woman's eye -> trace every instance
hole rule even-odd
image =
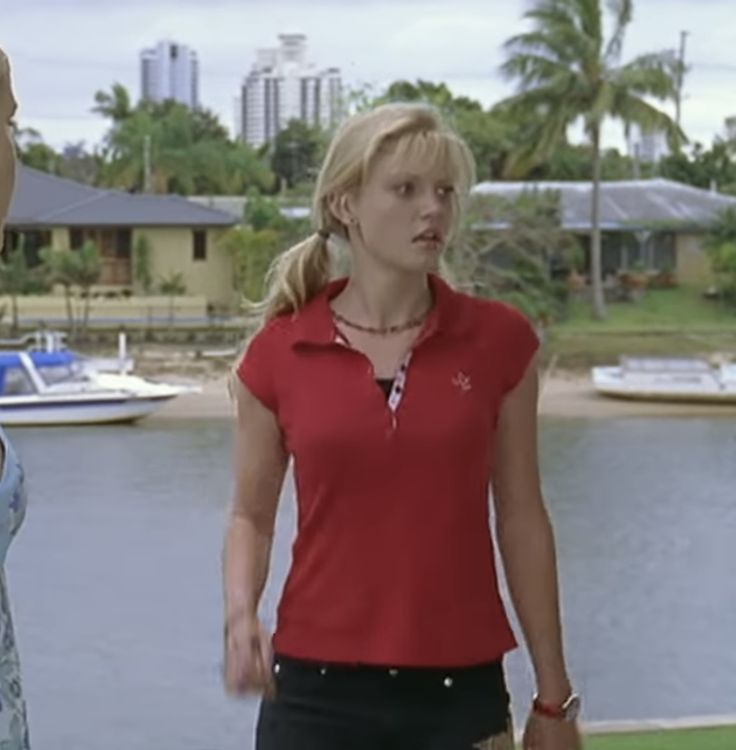
[[[410,195],[413,191],[413,184],[408,182],[406,183],[402,183],[398,185],[396,189],[398,194],[403,196]]]
[[[446,186],[442,186],[438,187],[437,192],[442,197],[447,197],[451,195],[455,192],[455,188],[451,184]]]

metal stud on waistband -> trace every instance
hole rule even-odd
[[[388,670],[388,674],[392,677],[393,677],[397,676],[399,672],[398,669],[393,668]]]
[[[281,669],[281,665],[277,662],[276,664],[275,662],[274,668],[273,670],[275,674],[279,674]]]
[[[454,682],[452,678],[448,676],[448,677],[445,678],[443,682],[444,686],[448,688],[452,687]]]
[[[320,670],[320,674],[324,677],[327,673],[327,669],[326,667],[322,667]]]

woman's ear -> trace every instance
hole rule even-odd
[[[329,206],[332,213],[339,221],[342,225],[346,227],[357,223],[357,215],[354,210],[355,202],[355,198],[352,193],[346,192],[347,193],[334,194],[329,197]]]

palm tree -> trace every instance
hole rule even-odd
[[[72,306],[72,288],[76,282],[76,271],[77,261],[75,251],[67,249],[63,250],[55,250],[49,246],[40,250],[42,265],[48,280],[52,284],[58,284],[63,286],[69,332],[71,339],[75,338],[76,332],[74,312]]]
[[[173,329],[175,310],[175,297],[186,294],[187,290],[186,284],[183,273],[171,270],[168,275],[160,279],[159,289],[161,293],[169,298],[169,330]]]
[[[17,334],[19,326],[18,301],[18,296],[27,292],[32,280],[32,271],[28,268],[24,246],[24,239],[22,234],[18,246],[9,252],[7,261],[0,260],[0,291],[9,295],[11,299],[11,331],[13,335]]]
[[[76,262],[74,269],[74,281],[80,289],[85,301],[84,306],[82,328],[82,334],[86,335],[88,327],[91,301],[91,287],[98,282],[102,272],[102,263],[99,249],[94,242],[88,240],[75,252]]]
[[[661,101],[674,99],[678,74],[682,66],[673,51],[645,54],[624,65],[619,65],[625,31],[632,19],[632,0],[607,0],[613,23],[611,37],[604,39],[603,0],[538,0],[524,16],[534,24],[533,30],[513,37],[505,43],[508,57],[502,68],[504,75],[519,81],[519,93],[496,105],[529,126],[527,145],[518,151],[508,168],[512,171],[535,165],[544,159],[564,140],[568,127],[582,117],[586,134],[592,145],[591,265],[594,316],[605,318],[602,278],[600,215],[601,151],[601,128],[606,117],[622,120],[626,127],[635,123],[647,131],[665,132],[673,146],[687,139],[670,116],[648,103],[645,96]]]

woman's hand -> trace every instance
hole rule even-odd
[[[275,696],[275,683],[272,668],[273,657],[270,636],[256,616],[248,612],[240,612],[227,618],[225,628],[225,658],[224,679],[227,692],[233,696],[241,696],[251,693],[259,694],[269,697]]]
[[[579,730],[575,722],[549,718],[531,712],[526,723],[522,746],[523,750],[581,750],[582,742]]]

